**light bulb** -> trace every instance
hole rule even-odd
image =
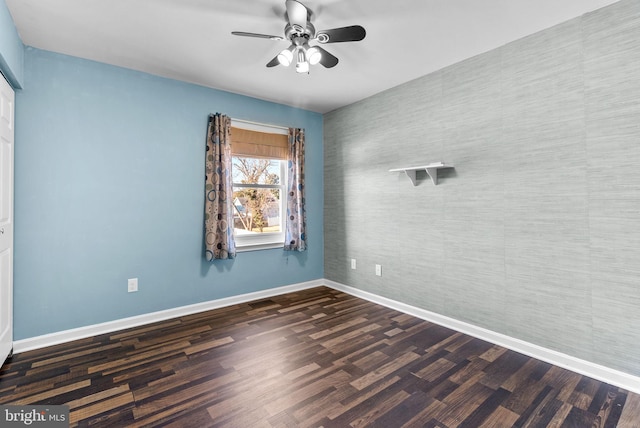
[[[298,62],[296,65],[296,71],[299,73],[305,73],[309,72],[309,63],[305,61],[303,62]]]
[[[309,64],[306,59],[304,50],[302,49],[298,49],[297,58],[296,71],[299,73],[305,73],[309,72]]]
[[[291,63],[293,59],[293,55],[290,49],[285,49],[278,54],[277,59],[280,64],[284,66],[289,66]]]
[[[311,47],[307,49],[306,54],[308,61],[310,65],[314,65],[318,63],[321,59],[322,55],[319,49],[315,47]]]

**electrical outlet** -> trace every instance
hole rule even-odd
[[[130,278],[132,279],[128,279],[128,292],[137,292],[138,290],[138,278]]]
[[[380,264],[376,264],[375,267],[375,272],[376,276],[380,276],[382,275],[382,271],[381,266]]]
[[[351,259],[351,269],[355,270],[356,268],[356,259]]]

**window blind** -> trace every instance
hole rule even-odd
[[[256,158],[283,159],[287,159],[288,151],[288,136],[281,134],[263,132],[234,127],[231,127],[232,152],[234,156],[240,156]]]

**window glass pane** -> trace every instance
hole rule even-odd
[[[239,245],[241,246],[245,239],[262,234],[283,234],[282,215],[283,205],[281,199],[283,188],[281,176],[283,170],[280,159],[265,159],[241,157],[233,157],[233,172],[234,190],[233,194],[234,214],[234,233],[236,238],[240,238]],[[274,236],[274,242],[280,241],[282,237]],[[246,186],[256,183],[259,187]]]
[[[242,157],[237,157],[233,156],[233,182],[240,184],[258,184],[277,185],[281,184],[280,173],[280,160]]]
[[[254,233],[280,233],[281,216],[280,189],[248,188],[242,188],[234,191],[234,230],[237,236]]]

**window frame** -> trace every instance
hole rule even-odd
[[[286,204],[287,186],[287,159],[268,158],[264,158],[273,161],[278,161],[280,165],[280,184],[276,185],[241,183],[236,183],[232,181],[232,195],[237,189],[244,188],[257,188],[280,189],[280,232],[267,232],[245,235],[239,235],[235,233],[235,224],[234,227],[234,238],[236,245],[236,251],[241,252],[270,249],[284,248],[285,232],[286,222],[285,222],[287,203]],[[232,119],[232,127],[241,128],[259,132],[272,133],[276,133],[284,135],[288,135],[288,128],[281,127],[244,121],[236,119]],[[242,157],[242,158],[261,159],[258,157],[233,153],[233,135],[232,137],[232,172],[235,158]]]

